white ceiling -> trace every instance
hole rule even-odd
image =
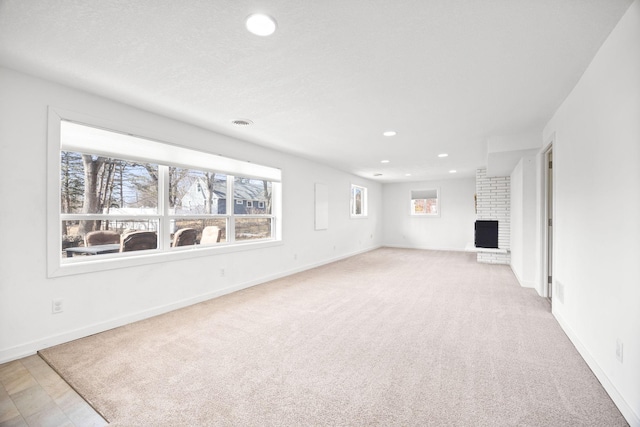
[[[450,178],[449,169],[457,169],[457,176],[473,176],[476,168],[487,164],[487,140],[495,136],[539,132],[577,82],[594,55],[632,1],[626,0],[223,0],[0,0],[0,64],[79,88],[245,140],[311,158],[367,178],[382,172],[381,182]],[[253,12],[265,12],[276,18],[279,29],[271,37],[257,37],[244,30],[244,19]],[[230,121],[246,117],[255,123],[249,127],[235,127]],[[381,136],[388,128],[399,132],[394,138]],[[450,154],[445,160],[436,156],[443,151]]]

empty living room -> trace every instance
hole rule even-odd
[[[640,426],[640,0],[466,0],[302,2],[289,1],[44,1],[0,0],[0,351],[0,426]]]

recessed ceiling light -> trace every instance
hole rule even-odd
[[[406,174],[404,175],[408,177],[412,175],[410,173],[406,173],[408,174]]]
[[[442,153],[437,155],[439,156],[437,157],[441,158],[448,157],[448,154],[446,153]]]
[[[382,133],[384,134],[382,135],[389,137],[394,136],[398,133],[394,131],[386,131]]]
[[[458,172],[455,170],[451,170],[450,169],[449,173],[453,174]]]
[[[255,35],[262,36],[268,36],[274,33],[276,29],[276,21],[271,17],[267,15],[263,14],[256,13],[248,16],[245,22],[246,27],[248,31]]]
[[[247,119],[235,119],[237,120],[233,120],[232,122],[234,125],[242,127],[243,126],[248,126],[254,123],[251,120]]]
[[[388,160],[382,160],[381,163],[385,164],[391,162]]]

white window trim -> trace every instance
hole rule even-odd
[[[83,114],[49,106],[48,111],[47,178],[47,271],[48,277],[56,277],[159,263],[176,260],[278,246],[282,245],[281,172],[274,168],[236,160],[188,148],[165,137],[165,141],[153,136],[153,131],[135,129],[136,136],[164,144],[171,150],[183,150],[214,158],[218,161],[226,162],[225,173],[237,165],[241,166],[240,170],[228,175],[264,178],[272,181],[272,205],[273,213],[269,215],[254,215],[241,217],[272,217],[272,239],[237,241],[232,244],[221,243],[217,245],[179,248],[164,249],[159,237],[158,249],[122,254],[105,254],[86,260],[62,259],[60,245],[61,229],[60,196],[60,176],[61,122],[66,120],[125,134],[132,134],[133,127]],[[226,233],[235,233],[232,220]],[[112,157],[121,157],[127,154],[116,154]],[[194,168],[199,166],[187,164],[186,166]],[[227,215],[217,215],[212,217],[227,217]],[[233,206],[229,197],[228,207]]]
[[[349,199],[349,210],[351,219],[363,219],[368,218],[368,188],[361,185],[355,184],[351,184],[350,188]],[[352,196],[354,187],[359,188],[364,190],[362,194],[363,194],[364,198],[362,202],[363,213],[359,214],[354,214],[353,212],[354,210]]]
[[[410,190],[408,194],[409,198],[409,213],[411,217],[416,218],[437,218],[441,216],[441,199],[440,188],[436,188],[432,187],[433,188],[415,189]],[[411,203],[413,199],[412,191],[432,191],[434,190],[436,191],[437,207],[437,213],[414,213],[413,211]]]

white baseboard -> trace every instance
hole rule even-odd
[[[207,293],[168,304],[144,310],[117,318],[89,325],[22,344],[6,349],[0,350],[0,364],[32,355],[40,350],[102,332],[182,308],[244,289],[317,267],[344,259],[379,248],[381,246],[375,246],[346,254],[298,267],[220,289]]]
[[[588,350],[582,343],[568,324],[564,320],[560,314],[553,310],[554,316],[589,367],[600,382],[631,427],[640,427],[640,416],[636,413],[619,392],[615,386],[602,369]]]
[[[521,287],[530,288],[534,288],[535,290],[535,283],[532,281],[525,281],[521,279],[521,278],[513,267],[510,263],[510,267]]]
[[[403,249],[408,249],[425,250],[442,251],[461,252],[465,252],[465,248],[451,248],[431,247],[417,246],[413,245],[409,246],[410,245],[392,244],[385,244],[381,246],[384,247]]]

